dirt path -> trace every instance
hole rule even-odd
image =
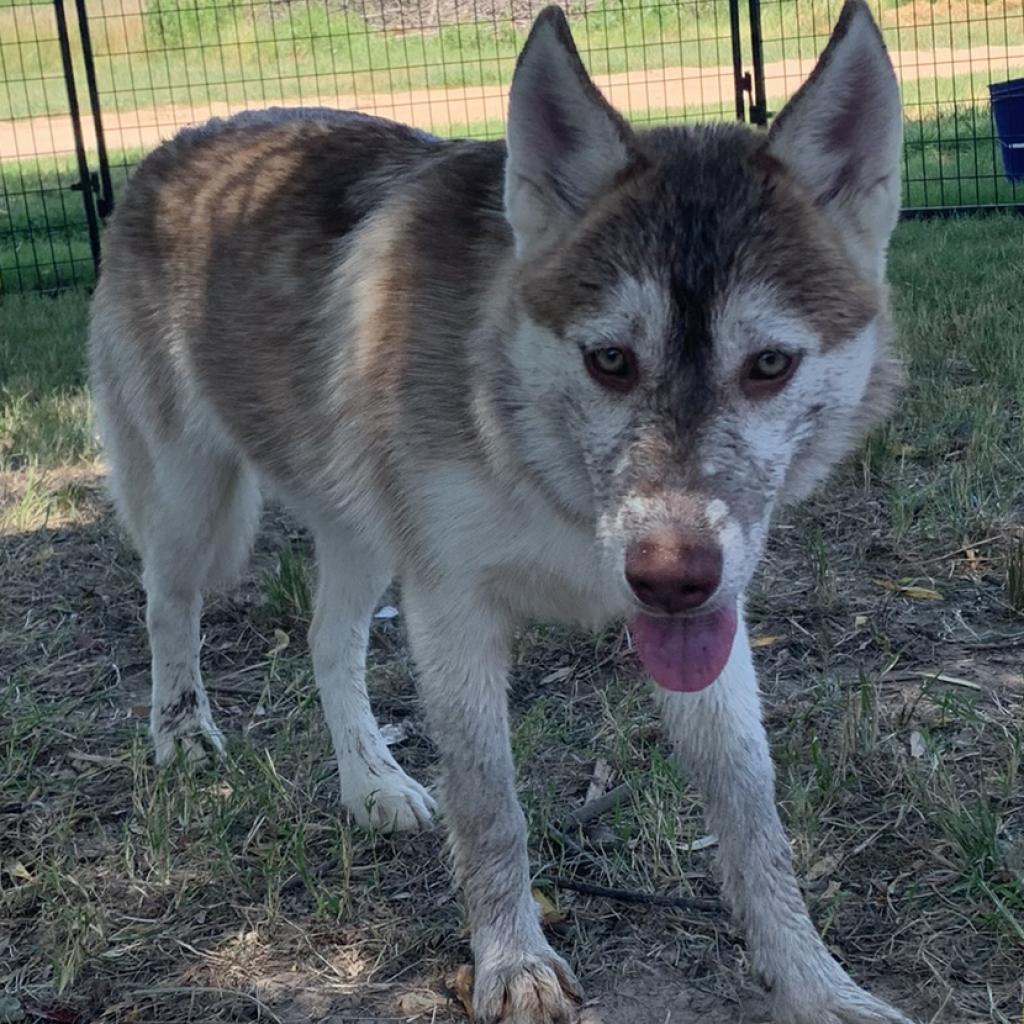
[[[504,119],[507,85],[490,85],[379,94],[313,95],[273,101],[217,102],[165,106],[104,114],[103,119],[108,150],[149,148],[186,126],[248,107],[321,105],[367,112],[430,130]],[[714,108],[731,105],[734,96],[731,66],[704,68],[686,66],[595,76],[595,81],[618,109],[634,114],[661,108]],[[970,49],[893,52],[892,57],[902,83],[924,78],[944,78],[985,68],[996,81],[1011,65],[1024,63],[1024,45],[975,47]],[[0,121],[0,160],[73,152],[74,143],[71,119],[64,115]],[[813,67],[814,58],[793,58],[766,64],[765,75],[769,99],[776,102],[791,94]],[[87,147],[93,147],[94,131],[91,116],[82,118]]]

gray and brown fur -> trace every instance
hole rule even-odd
[[[230,581],[245,563],[265,490],[282,496],[315,533],[319,575],[311,654],[339,762],[342,800],[360,823],[411,829],[430,824],[434,798],[399,768],[381,738],[365,692],[365,650],[372,607],[393,576],[399,578],[423,702],[442,759],[444,809],[474,937],[477,1019],[486,1024],[554,1024],[578,1019],[579,985],[542,936],[530,895],[525,826],[516,798],[504,692],[510,631],[525,618],[550,618],[596,624],[637,611],[623,568],[630,545],[655,531],[695,537],[721,551],[722,578],[709,604],[742,601],[775,506],[807,492],[889,407],[895,383],[884,280],[885,250],[898,207],[899,108],[892,71],[866,6],[850,0],[819,70],[767,135],[736,125],[633,131],[588,80],[560,11],[542,12],[520,59],[511,93],[508,142],[445,141],[380,119],[326,110],[251,113],[184,132],[143,161],[110,226],[92,315],[90,374],[117,507],[143,557],[154,686],[152,729],[159,759],[223,746],[199,674],[201,592]],[[904,1016],[859,989],[829,955],[807,918],[772,798],[772,772],[743,624],[719,681],[697,694],[660,694],[679,755],[707,790],[709,815],[720,836],[724,889],[746,927],[754,961],[785,1024],[905,1024]],[[790,346],[798,359],[786,396],[744,390],[739,377],[758,350]],[[605,391],[583,367],[594,346],[628,347],[641,368],[627,395]]]

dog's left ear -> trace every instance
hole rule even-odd
[[[902,118],[898,86],[881,34],[864,0],[847,0],[829,43],[810,77],[777,117],[769,133],[770,152],[786,166],[811,193],[815,201],[839,228],[849,252],[873,281],[883,279],[887,247],[899,213],[901,197]]]
[[[559,236],[632,163],[634,152],[632,131],[591,81],[581,61],[562,10],[552,5],[538,15],[518,60],[510,91],[504,196],[506,216],[514,231],[517,252],[520,256],[535,251]]]

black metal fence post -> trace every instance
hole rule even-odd
[[[737,120],[744,121],[746,116],[744,91],[746,77],[744,73],[740,21],[740,11],[739,0],[729,0],[729,9],[731,44]]]
[[[74,67],[63,0],[54,0],[58,36],[72,127],[79,178],[77,188],[81,190],[93,263],[98,273],[100,258],[100,241],[99,224],[94,200],[91,176],[86,156],[75,79]]]
[[[749,0],[749,8],[751,43],[752,85],[752,99],[749,114],[751,124],[766,126],[768,119],[765,78],[764,51],[760,0]]]
[[[108,157],[103,129],[98,87],[86,5],[86,0],[75,0],[83,58],[95,136],[99,169],[99,176],[102,190],[97,202],[98,215],[104,219],[113,211],[114,197]]]

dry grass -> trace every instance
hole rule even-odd
[[[33,1020],[96,1022],[360,1021],[465,1019],[444,981],[469,955],[440,832],[412,838],[373,837],[352,828],[337,808],[335,770],[304,647],[310,582],[306,539],[281,512],[270,513],[249,576],[235,592],[212,601],[204,618],[204,665],[213,703],[231,744],[226,762],[195,772],[151,767],[145,730],[149,686],[137,563],[118,535],[87,452],[62,466],[49,432],[24,428],[9,378],[0,404],[22,446],[1,478],[0,577],[0,983]],[[812,504],[783,516],[752,596],[751,609],[782,800],[813,915],[854,975],[931,1021],[1020,1024],[1024,973],[1024,619],[1021,612],[1022,441],[1019,268],[1024,260],[1019,220],[906,226],[895,247],[894,271],[911,381],[899,415]],[[552,937],[617,1024],[757,1021],[760,1008],[741,943],[716,905],[717,891],[697,796],[671,764],[632,656],[619,629],[594,637],[537,627],[520,640],[512,686],[516,746],[537,887],[553,904]],[[374,622],[370,677],[380,719],[405,728],[396,756],[427,781],[436,763],[414,700],[400,617]],[[566,815],[581,803],[599,760],[609,765],[608,786],[629,783],[629,798],[587,827],[564,827]],[[561,889],[555,879],[700,900],[699,909],[624,903]],[[46,399],[27,364],[16,387]],[[67,337],[74,338],[80,309],[69,307]]]

